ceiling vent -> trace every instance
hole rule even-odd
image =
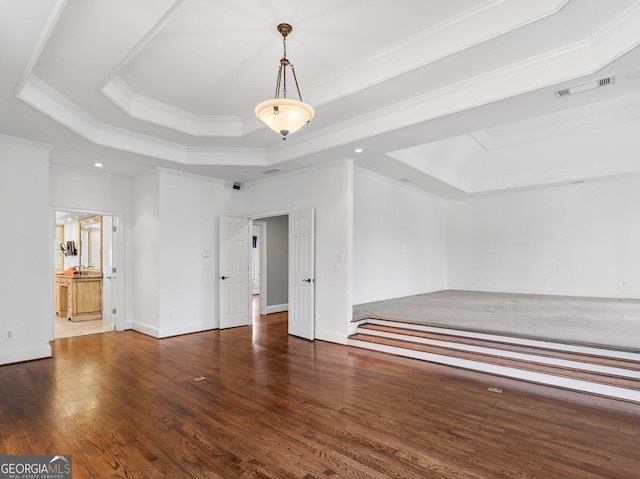
[[[561,90],[555,91],[556,98],[560,98],[587,91],[614,84],[615,82],[615,76],[613,75],[608,77],[603,78],[575,85]]]
[[[268,175],[280,172],[283,170],[277,168],[273,168],[262,172],[260,173]]]

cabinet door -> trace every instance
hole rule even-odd
[[[74,302],[75,314],[93,313],[102,312],[102,278],[96,278],[98,279],[75,281]]]

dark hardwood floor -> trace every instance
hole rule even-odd
[[[640,406],[614,402],[384,354],[319,341],[310,342],[286,335],[286,313],[257,318],[253,327],[207,332],[158,340],[131,331],[60,339],[54,343],[54,358],[0,367],[0,454],[72,454],[75,478],[421,478],[627,478],[640,477]],[[502,388],[502,394],[487,390],[491,386]]]

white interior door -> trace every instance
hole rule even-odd
[[[219,325],[221,329],[250,324],[250,301],[251,281],[249,264],[250,252],[249,234],[250,228],[250,223],[248,219],[222,216],[219,222]]]
[[[292,212],[289,216],[289,301],[288,326],[289,334],[312,340],[315,336],[315,266],[314,233],[314,209],[305,209]]]

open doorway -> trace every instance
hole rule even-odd
[[[288,276],[289,260],[288,231],[288,214],[255,219],[253,223],[252,232],[252,277],[254,279],[253,318],[270,314],[288,311]]]
[[[116,292],[115,277],[116,243],[115,234],[117,229],[118,217],[94,212],[70,211],[55,211],[54,253],[55,273],[53,280],[55,293],[54,339],[114,331],[116,323]]]

